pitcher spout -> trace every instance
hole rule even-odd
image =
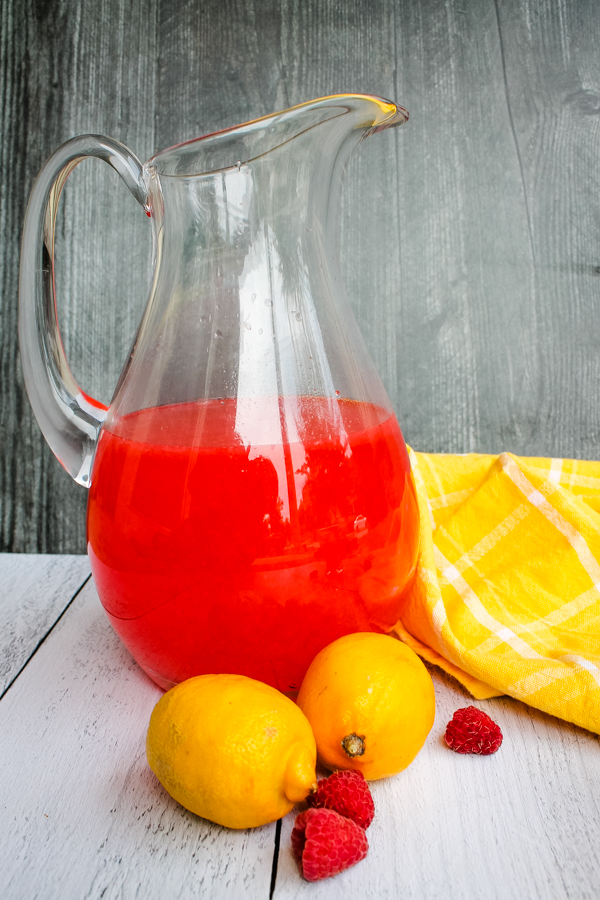
[[[343,138],[354,133],[359,138],[405,123],[408,119],[408,112],[393,102],[376,96],[357,94],[339,94],[321,98],[229,128],[176,145],[158,153],[147,162],[146,167],[160,175],[186,177],[194,177],[246,164],[273,151],[310,130],[335,122],[338,135]]]
[[[343,94],[317,100],[162,151],[145,164],[154,229],[157,264],[147,309],[136,340],[135,352],[122,376],[110,415],[126,415],[132,410],[210,398],[237,398],[237,431],[246,444],[269,441],[278,428],[290,441],[296,425],[280,412],[277,397],[331,397],[335,410],[338,396],[389,405],[358,334],[343,288],[337,245],[339,196],[345,164],[358,143],[371,133],[406,122],[408,113],[390,101],[366,95]],[[272,427],[250,411],[258,396],[274,398]]]

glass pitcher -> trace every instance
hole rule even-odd
[[[324,98],[167,149],[142,166],[124,145],[102,136],[81,136],[68,141],[47,161],[32,190],[24,228],[20,282],[20,343],[26,387],[39,424],[56,457],[78,483],[90,488],[87,516],[88,551],[97,591],[112,625],[146,673],[164,688],[202,673],[240,673],[268,683],[293,697],[314,655],[334,639],[354,631],[389,631],[398,619],[401,595],[414,574],[418,547],[418,509],[407,452],[394,412],[370,359],[343,290],[336,249],[337,212],[342,171],[355,145],[369,134],[407,121],[406,111],[378,97],[348,94]],[[56,318],[53,259],[56,207],[68,173],[88,155],[110,163],[152,220],[154,270],[147,306],[109,408],[82,392],[67,365]]]

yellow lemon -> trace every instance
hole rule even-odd
[[[280,818],[316,788],[316,745],[309,722],[297,706],[277,690],[261,682],[239,675],[202,675],[183,682],[164,695],[153,710],[147,735],[146,750],[150,767],[171,796],[189,810],[216,823],[238,829],[262,825]]]
[[[302,683],[297,702],[311,724],[316,740],[319,759],[329,769],[359,769],[368,780],[386,777],[405,769],[420,751],[433,724],[435,713],[435,695],[432,680],[424,664],[410,648],[390,636],[372,633],[357,633],[340,638],[321,651],[312,662]]]

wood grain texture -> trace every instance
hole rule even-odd
[[[0,326],[1,342],[0,421],[2,440],[0,475],[0,550],[55,552],[85,552],[85,491],[73,483],[51,454],[32,415],[23,385],[17,350],[17,300],[19,248],[24,212],[33,181],[46,158],[65,140],[78,133],[99,132],[120,139],[145,158],[153,152],[156,6],[156,0],[2,0],[0,38],[1,123],[0,162],[2,185],[0,196]],[[63,194],[57,225],[57,285],[59,316],[70,365],[85,391],[103,400],[109,400],[141,312],[148,287],[150,243],[148,220],[111,169],[96,161],[86,161],[73,173]]]
[[[43,557],[26,554],[0,554],[0,697],[23,668],[78,591],[90,576],[89,562],[86,556],[48,555]]]
[[[600,25],[600,7],[596,4],[557,2],[546,6],[534,3],[495,2],[502,39],[506,90],[523,177],[523,192],[529,219],[531,255],[534,262],[533,305],[536,311],[536,346],[538,358],[537,446],[550,446],[553,454],[597,459],[600,453],[600,410],[596,401],[600,372],[600,335],[596,327],[600,298],[600,205],[596,201],[600,186],[600,59],[595,51]]]
[[[356,192],[347,209],[347,277],[360,320],[413,446],[438,451],[510,451],[526,454],[598,457],[598,412],[593,385],[599,358],[597,338],[584,313],[576,319],[573,308],[599,308],[600,283],[593,269],[599,253],[598,208],[587,188],[598,180],[598,119],[566,99],[584,90],[590,112],[600,83],[587,36],[599,32],[598,5],[579,4],[521,4],[501,1],[494,3],[433,2],[395,5],[396,60],[394,92],[412,112],[410,124],[393,135],[396,150],[389,200],[385,201],[390,164],[377,163],[375,139],[364,146],[361,178],[348,177],[348,190]],[[370,222],[381,208],[387,228],[371,230],[360,228],[359,196]],[[371,168],[378,180],[376,198],[365,189],[366,172]],[[381,323],[370,310],[382,298],[385,306]],[[376,272],[375,302],[367,294],[372,270]],[[564,42],[573,49],[568,65],[562,51]],[[364,267],[354,266],[362,242]]]
[[[600,738],[504,697],[479,703],[472,701],[452,679],[433,669],[436,692],[436,721],[423,750],[409,768],[395,777],[370,784],[376,806],[376,817],[368,831],[369,853],[365,861],[330,881],[311,885],[299,879],[290,848],[293,813],[283,820],[275,900],[310,897],[317,899],[346,896],[376,898],[479,900],[504,900],[508,897],[547,900],[596,900],[599,880],[597,848],[600,837]],[[444,729],[456,709],[472,704],[483,708],[501,726],[505,738],[499,752],[489,757],[462,756],[449,751],[443,740]]]
[[[163,900],[167,898],[268,898],[272,867],[275,825],[240,832],[221,828],[187,812],[168,796],[149,769],[145,756],[145,735],[152,708],[162,693],[139,669],[111,629],[90,581],[0,703],[0,754],[2,773],[0,880],[3,900],[43,897],[47,900],[82,900],[86,898]]]
[[[2,465],[0,469],[0,550],[83,551],[85,492],[76,488],[51,458],[32,418],[21,384],[16,353],[16,287],[19,234],[30,185],[44,158],[65,138],[79,131],[103,131],[123,140],[144,160],[152,150],[328,93],[359,90],[391,97],[410,109],[409,125],[368,139],[349,165],[341,214],[342,263],[350,300],[409,440],[417,450],[461,452],[472,450],[593,458],[600,457],[600,410],[596,397],[600,374],[600,341],[596,325],[600,300],[600,65],[596,45],[600,27],[600,5],[593,0],[483,0],[475,4],[456,0],[310,0],[102,0],[2,0],[0,68],[2,115],[0,225]],[[83,387],[103,399],[109,398],[147,292],[148,225],[114,174],[89,161],[71,176],[62,208],[58,246],[60,315],[69,357]]]
[[[217,827],[181,808],[166,794],[148,768],[143,748],[150,711],[162,692],[143,674],[110,628],[90,580],[0,701],[0,879],[3,900],[94,898],[241,898],[268,900],[275,848],[275,825],[239,832]],[[442,741],[445,726],[455,710],[472,702],[452,679],[432,669],[436,692],[436,722],[422,752],[404,774],[372,784],[377,816],[369,830],[370,853],[362,863],[336,878],[311,885],[301,879],[289,847],[295,812],[283,818],[274,898],[378,898],[492,900],[516,897],[532,900],[595,900],[600,876],[597,848],[600,837],[600,738],[505,697],[479,703],[500,724],[505,738],[499,753],[490,757],[463,757],[448,750]],[[40,610],[52,605],[61,566],[66,587],[76,561],[14,554],[1,559],[4,593],[16,598],[27,581],[37,579],[36,599]]]

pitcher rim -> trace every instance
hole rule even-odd
[[[144,163],[144,169],[157,169],[156,162],[160,158],[182,148],[220,136],[233,133],[288,114],[303,109],[317,108],[329,101],[349,99],[369,101],[379,107],[383,115],[380,121],[376,119],[370,127],[371,132],[375,132],[403,124],[408,121],[409,115],[408,111],[394,102],[377,95],[353,93],[340,93],[325,96],[308,101],[231,126],[174,144],[155,153]],[[200,177],[235,168],[234,164],[192,174],[180,174],[168,173],[157,171],[161,178],[169,178],[186,179]],[[259,154],[243,161],[243,165],[249,163],[263,154]]]

